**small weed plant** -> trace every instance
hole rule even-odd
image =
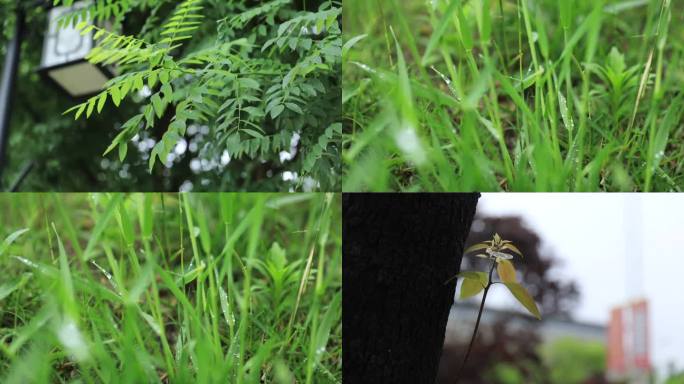
[[[541,319],[541,314],[534,300],[524,287],[518,282],[515,268],[511,260],[516,256],[523,257],[522,253],[511,241],[505,240],[495,233],[492,239],[487,241],[470,246],[464,253],[483,252],[473,255],[492,261],[488,272],[474,271],[464,271],[455,276],[463,279],[460,294],[460,299],[465,299],[483,292],[482,298],[472,336],[461,366],[460,372],[466,364],[476,337],[485,303],[490,288],[495,284],[502,284],[507,288],[519,303],[537,319]],[[493,279],[493,275],[495,268],[499,278],[498,282]]]

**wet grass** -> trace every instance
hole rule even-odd
[[[343,76],[345,190],[468,191],[680,191],[684,185],[683,115],[684,109],[684,2],[667,0],[477,0],[381,1],[345,0],[344,7],[345,38]]]
[[[338,196],[327,194],[278,195],[274,194],[58,194],[2,194],[0,198],[0,290],[0,383],[82,382],[161,383],[341,383],[341,234]]]

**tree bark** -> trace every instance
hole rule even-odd
[[[345,383],[418,383],[431,384],[435,382],[449,311],[453,301],[456,280],[444,282],[459,272],[463,249],[474,215],[479,194],[344,194],[343,201],[343,372]]]

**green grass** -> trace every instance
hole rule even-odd
[[[341,236],[339,196],[328,194],[279,195],[275,194],[0,194],[0,368],[0,383],[91,383],[110,382],[133,383],[341,383]]]
[[[345,43],[343,54],[344,161],[345,175],[343,190],[466,191],[680,191],[684,186],[684,119],[684,3],[678,0],[411,0],[346,0],[343,8]]]

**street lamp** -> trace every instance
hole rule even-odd
[[[113,75],[107,67],[90,64],[85,58],[95,45],[92,31],[83,35],[70,25],[59,28],[59,20],[62,15],[82,10],[92,4],[92,0],[76,1],[72,6],[51,7],[48,14],[48,29],[46,33],[41,64],[38,70],[43,76],[72,97],[77,98],[89,96],[98,92]],[[6,149],[12,110],[13,92],[16,78],[21,46],[26,25],[25,11],[33,7],[50,7],[53,0],[16,0],[14,31],[7,45],[3,68],[0,77],[0,185],[2,181],[2,174],[7,162]],[[19,180],[24,177],[30,168],[26,166]]]
[[[113,75],[111,71],[104,66],[97,65],[89,63],[85,57],[91,51],[95,44],[93,37],[93,31],[83,34],[70,23],[61,27],[57,24],[63,15],[73,12],[77,12],[90,5],[92,1],[79,1],[70,6],[55,7],[50,10],[48,16],[48,28],[44,41],[42,58],[39,72],[65,92],[74,98],[80,98],[92,95],[103,89],[104,85]]]

